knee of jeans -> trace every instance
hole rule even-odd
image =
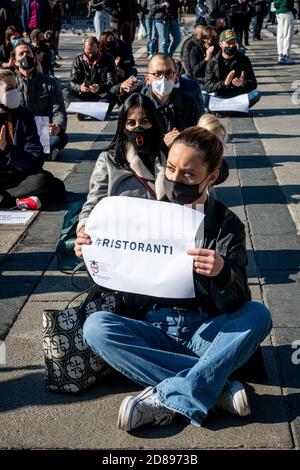
[[[109,325],[113,322],[115,315],[112,313],[104,311],[100,311],[92,314],[87,318],[83,326],[83,338],[87,344],[92,345],[96,343],[98,344],[104,342],[110,329],[109,330]]]
[[[264,336],[270,333],[272,326],[272,319],[271,314],[267,307],[263,303],[252,301],[247,304],[249,313],[251,320],[251,326],[254,331],[258,333],[259,331]]]

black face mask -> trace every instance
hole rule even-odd
[[[98,55],[98,53],[95,53],[90,55],[85,53],[85,55],[88,59],[91,63],[92,62],[97,59]]]
[[[145,129],[141,127],[137,127],[133,131],[129,131],[126,129],[124,129],[124,133],[127,137],[129,141],[133,146],[137,152],[146,152],[150,150],[152,146],[153,142],[153,129],[152,127],[147,129]]]
[[[106,43],[106,47],[110,50],[113,50],[115,47],[116,46],[115,41],[109,41]]]
[[[182,205],[191,204],[200,198],[203,194],[207,186],[207,184],[201,192],[198,192],[200,185],[207,179],[209,175],[203,179],[200,183],[192,185],[185,184],[170,180],[164,175],[164,187],[165,193],[169,201],[175,203]]]
[[[25,55],[20,62],[20,67],[24,69],[24,70],[28,70],[32,69],[35,65],[35,59],[33,57],[26,55]]]
[[[237,46],[236,45],[234,46],[229,46],[224,48],[224,54],[225,52],[228,56],[233,57],[236,53],[238,50]]]

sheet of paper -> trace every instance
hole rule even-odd
[[[69,113],[78,113],[90,116],[95,118],[99,120],[104,120],[108,109],[109,105],[108,103],[100,102],[72,102],[67,109],[68,114]]]
[[[0,211],[0,224],[10,224],[8,225],[17,224],[26,224],[31,218],[34,213],[33,211],[22,211],[18,210],[14,211],[7,211],[4,210]]]
[[[50,154],[50,145],[49,124],[49,117],[47,116],[35,116],[35,119],[40,140],[44,150],[44,153],[49,154]]]
[[[222,98],[214,96],[210,96],[209,103],[209,109],[212,111],[233,111],[247,113],[249,112],[249,103],[248,94],[244,94],[231,98]]]
[[[95,282],[101,286],[121,291],[165,298],[191,298],[195,297],[193,277],[193,257],[186,254],[187,249],[195,247],[195,235],[202,223],[202,241],[204,230],[204,213],[180,205],[163,202],[117,196],[119,197],[107,197],[100,201],[90,214],[85,229],[92,239],[92,245],[83,245],[83,257],[89,272]]]

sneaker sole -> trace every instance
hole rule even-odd
[[[131,422],[131,419],[134,407],[131,405],[135,405],[138,403],[139,399],[144,397],[145,394],[148,394],[149,390],[154,388],[151,386],[149,386],[140,394],[135,397],[133,396],[129,396],[125,398],[122,402],[119,410],[117,424],[117,428],[127,432],[128,432],[133,429],[132,428],[129,423]]]

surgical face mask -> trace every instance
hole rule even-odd
[[[170,95],[174,87],[174,81],[163,76],[162,78],[154,80],[151,85],[152,90],[160,96],[163,97]]]
[[[125,127],[124,132],[124,133],[127,137],[129,141],[137,151],[141,151],[146,152],[150,150],[152,146],[154,137],[153,134],[153,128],[151,127],[147,129],[141,127],[137,127],[132,131],[127,130]]]
[[[35,67],[35,61],[34,57],[33,57],[26,55],[19,61],[19,67],[24,69],[25,70],[29,70]]]
[[[175,181],[169,180],[165,175],[164,180],[164,187],[165,193],[169,201],[175,203],[182,205],[191,204],[200,198],[203,194],[207,186],[207,184],[201,192],[199,192],[199,186],[207,179],[209,175],[208,174],[201,182],[197,184],[191,185],[182,183]]]
[[[237,46],[235,45],[233,46],[229,46],[224,48],[224,53],[231,57],[233,57],[236,53],[238,50]]]
[[[11,39],[10,42],[13,48],[14,48],[19,44],[22,42],[22,38],[18,38],[14,39]]]
[[[15,87],[15,89],[7,91],[3,93],[1,98],[0,99],[0,104],[3,109],[7,110],[11,109],[15,109],[19,107],[21,102],[21,96],[18,90]]]

